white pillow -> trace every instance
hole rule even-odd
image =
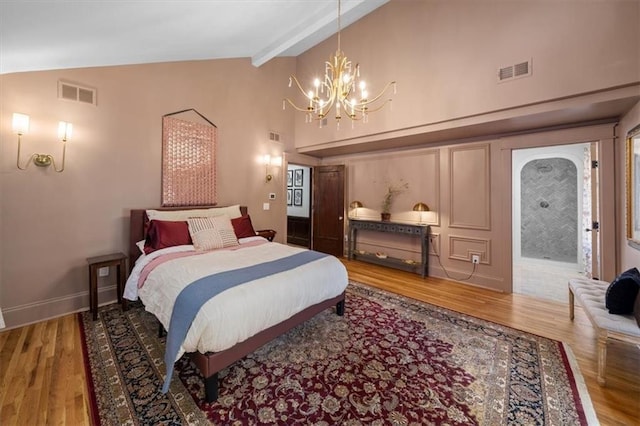
[[[239,244],[234,231],[230,218],[225,215],[212,217],[192,217],[187,219],[189,230],[195,249],[199,251],[204,251],[227,247],[236,246]]]
[[[185,221],[189,218],[194,217],[212,217],[224,215],[228,216],[230,218],[235,218],[243,216],[240,211],[240,205],[232,205],[234,206],[222,207],[217,207],[204,209],[178,210],[155,210],[151,209],[146,211],[149,220],[180,221]]]
[[[145,254],[144,248],[146,240],[141,240],[137,242],[136,245],[139,249],[142,254]]]

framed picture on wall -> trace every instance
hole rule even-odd
[[[303,185],[303,169],[295,169],[294,174],[294,186],[297,187],[302,187]]]
[[[293,190],[294,189],[289,188],[287,191],[287,205],[290,206],[292,205],[292,201],[293,195],[292,196]],[[289,171],[289,172],[291,176],[291,171]]]
[[[293,170],[288,170],[287,177],[287,185],[288,187],[292,187],[293,185]]]
[[[302,206],[302,202],[303,190],[301,189],[294,189],[293,205],[296,206]]]
[[[640,250],[640,124],[628,132],[627,136],[626,157],[626,205],[627,209],[626,214],[627,241],[630,246]]]

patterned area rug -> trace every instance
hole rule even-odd
[[[575,425],[598,424],[585,386],[569,348],[561,343],[351,282],[348,288],[345,317],[336,316],[335,309],[327,310],[221,372],[220,394],[217,402],[205,404],[203,383],[189,357],[185,355],[177,364],[170,391],[166,396],[159,392],[164,374],[164,338],[157,338],[158,322],[137,303],[124,314],[116,304],[101,308],[98,321],[92,321],[89,312],[80,314],[91,390],[94,396],[95,420],[101,424],[225,424],[408,425],[412,424],[485,425]]]

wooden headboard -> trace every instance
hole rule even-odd
[[[132,209],[130,213],[130,227],[129,250],[129,270],[133,269],[135,262],[139,257],[141,253],[136,244],[137,242],[146,238],[145,231],[148,220],[146,212],[147,209]],[[167,211],[176,210],[187,210],[207,208],[222,207],[224,206],[190,206],[186,207],[171,207],[149,208],[151,209]],[[240,206],[241,215],[247,215],[248,210],[247,206]]]

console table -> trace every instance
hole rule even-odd
[[[370,220],[350,219],[349,222],[348,245],[348,257],[350,260],[355,259],[384,266],[391,267],[421,274],[423,278],[428,275],[428,255],[429,225],[423,225]],[[416,237],[420,238],[421,244],[421,262],[410,263],[401,259],[389,257],[379,257],[371,253],[362,253],[355,250],[359,230],[379,232],[384,232]]]

